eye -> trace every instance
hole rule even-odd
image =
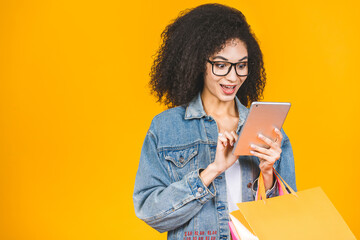
[[[224,62],[215,62],[214,64],[216,68],[221,69],[226,68],[227,64]]]
[[[247,62],[241,62],[237,64],[237,68],[241,70],[246,68],[247,66]]]

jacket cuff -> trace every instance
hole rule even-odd
[[[266,191],[266,197],[269,198],[274,197],[278,195],[276,189],[277,191],[277,179],[274,175],[273,177],[274,181],[273,182],[273,186],[271,188]],[[251,188],[253,192],[254,198],[256,195],[256,194],[258,186],[258,178],[257,178],[253,181],[252,186],[252,188]],[[256,189],[255,187],[256,184]]]
[[[268,190],[267,189],[266,194],[267,198],[269,198],[277,196],[276,192],[277,186],[277,180],[274,176],[274,183],[272,187]]]
[[[216,190],[215,186],[212,181],[208,187],[207,188],[200,177],[199,173],[201,172],[199,171],[204,169],[199,169],[194,171],[193,170],[192,174],[189,174],[187,181],[192,193],[195,198],[196,199],[203,204],[207,202],[209,200],[216,196]]]

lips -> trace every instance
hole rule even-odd
[[[236,85],[228,85],[220,84],[221,87],[224,93],[229,95],[234,93],[236,88]]]

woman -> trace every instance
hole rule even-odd
[[[235,9],[219,4],[205,4],[183,13],[162,32],[163,43],[152,68],[150,85],[157,98],[171,108],[154,117],[143,144],[133,197],[136,215],[158,231],[163,232],[168,231],[168,239],[194,239],[198,240],[231,239],[228,224],[230,212],[236,209],[236,202],[253,201],[257,187],[256,181],[261,170],[263,175],[268,198],[278,194],[273,171],[273,166],[290,186],[296,191],[294,163],[291,145],[283,130],[274,129],[278,138],[273,141],[263,136],[259,137],[271,147],[267,149],[257,146],[253,146],[252,156],[235,157],[231,152],[248,112],[247,106],[261,97],[266,79],[261,50],[242,13]]]

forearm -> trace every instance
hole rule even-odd
[[[266,190],[265,190],[267,198],[269,198],[277,196],[278,191],[277,186],[278,185],[277,182],[275,175],[271,176],[273,177],[272,181],[267,179],[269,178],[269,177],[266,173],[264,178],[264,174],[263,173],[264,183],[265,184],[269,184],[265,182],[265,178],[268,183],[269,182],[272,182],[272,185],[268,186],[266,186]],[[254,188],[252,188],[253,192],[254,199],[256,199],[256,194],[258,187],[258,183],[259,177],[258,177],[253,181],[252,186],[253,184]],[[261,172],[260,173],[261,175]]]
[[[272,168],[271,170],[265,173],[261,173],[263,174],[263,178],[265,187],[265,191],[266,191],[272,188],[274,184],[274,174]]]
[[[209,164],[208,167],[200,172],[200,177],[202,180],[205,186],[209,186],[217,176],[219,176],[222,172],[217,169],[213,164]]]
[[[154,186],[149,189],[142,188],[134,191],[134,202],[136,215],[158,231],[163,232],[175,229],[190,220],[202,207],[208,200],[214,197],[216,193],[213,185],[205,186],[199,176],[198,171],[193,171],[186,175],[182,180],[173,183],[168,186]],[[135,185],[142,185],[144,184],[139,182]]]

